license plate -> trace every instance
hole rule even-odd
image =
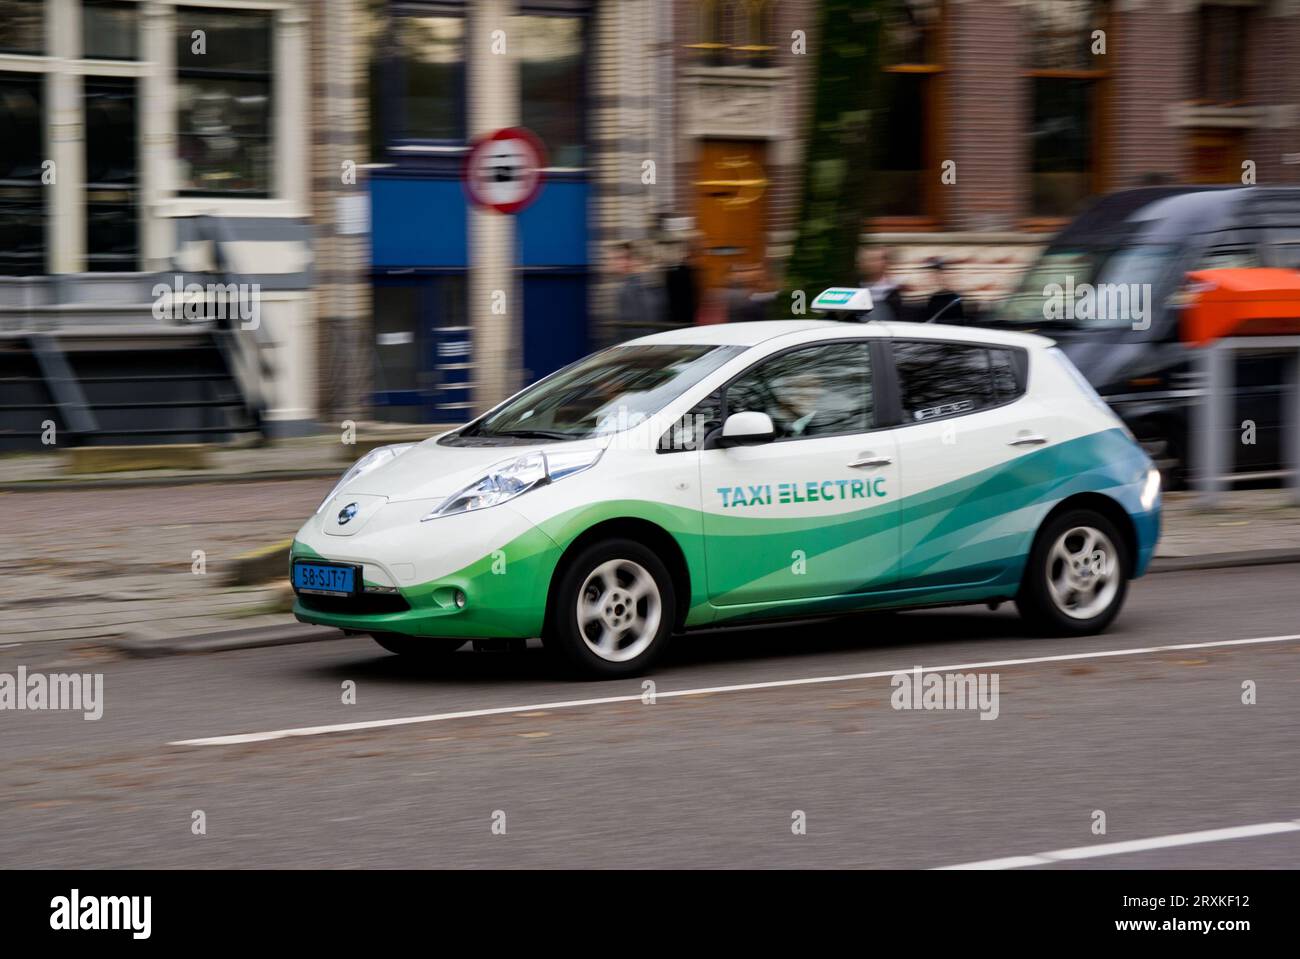
[[[347,596],[356,593],[357,577],[357,567],[331,564],[299,562],[293,565],[292,585],[298,592],[339,596]]]

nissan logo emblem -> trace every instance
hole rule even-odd
[[[354,502],[347,505],[340,510],[337,519],[338,525],[345,525],[353,519],[358,511],[358,504]]]

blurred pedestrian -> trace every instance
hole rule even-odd
[[[949,288],[945,262],[943,258],[935,256],[928,259],[924,265],[931,274],[934,290],[927,301],[924,318],[926,322],[940,322],[959,325],[965,321],[965,315],[962,297]]]
[[[859,286],[869,288],[874,308],[869,318],[883,321],[905,319],[903,299],[903,287],[893,276],[893,253],[888,248],[880,246],[865,246],[860,249],[858,258],[860,274]]]
[[[726,301],[728,322],[752,322],[766,319],[778,291],[766,289],[764,268],[759,264],[738,264],[732,267]]]
[[[678,326],[695,325],[699,306],[698,272],[690,261],[689,248],[684,242],[671,247],[670,265],[665,272],[665,298],[667,309],[666,321]]]
[[[666,313],[664,289],[652,274],[652,266],[641,245],[624,241],[615,247],[613,263],[615,270],[621,277],[616,299],[617,320],[621,332],[620,339],[630,339],[658,331]]]
[[[714,287],[703,290],[697,316],[697,325],[709,325],[725,323],[728,317],[727,289],[718,287]]]

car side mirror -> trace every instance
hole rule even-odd
[[[744,411],[729,415],[723,425],[719,445],[726,447],[732,446],[755,445],[770,442],[775,439],[775,428],[769,415],[759,411]]]

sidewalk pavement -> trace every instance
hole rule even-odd
[[[67,451],[0,455],[0,493],[50,489],[102,489],[154,485],[223,484],[241,482],[338,476],[354,462],[378,445],[418,441],[447,431],[451,426],[358,422],[352,442],[344,443],[343,432],[272,441],[261,447],[244,444],[205,447],[203,454],[209,465],[205,468],[130,468],[130,449],[166,452],[167,446],[129,448],[122,467],[111,472],[81,473],[72,472],[72,454]]]
[[[33,457],[0,457],[0,501],[6,516],[6,548],[0,559],[0,644],[66,640],[141,648],[171,646],[178,637],[191,637],[190,649],[218,648],[212,636],[234,636],[233,645],[247,645],[259,635],[290,641],[339,635],[332,631],[297,626],[288,612],[291,598],[286,580],[234,587],[229,581],[242,555],[286,543],[347,466],[335,437],[277,443],[268,448],[220,450],[216,457],[216,482],[162,475],[97,477],[93,482],[67,482],[54,462],[32,463]],[[1166,494],[1162,537],[1153,571],[1300,561],[1300,507],[1289,505],[1285,490],[1227,492],[1213,512],[1198,509],[1192,494]],[[278,576],[277,562],[262,564]],[[125,477],[138,485],[117,485]]]

